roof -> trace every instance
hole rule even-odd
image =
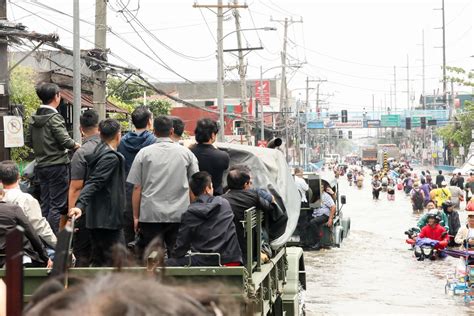
[[[86,92],[82,92],[81,97],[81,107],[90,108],[94,108],[93,99],[91,94]],[[111,102],[107,100],[106,106],[106,110],[107,112],[128,114],[128,111],[125,110],[117,106]],[[65,88],[61,88],[61,96],[68,102],[72,104],[74,99],[73,91],[70,89]]]

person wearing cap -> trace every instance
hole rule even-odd
[[[414,211],[423,211],[424,207],[425,197],[424,193],[420,186],[419,182],[414,182],[414,187],[411,192],[411,199],[413,210]]]
[[[471,248],[474,247],[474,211],[468,211],[466,212],[467,218],[467,224],[461,227],[460,228],[455,236],[455,243],[461,245],[461,248],[465,249],[467,247]],[[472,240],[469,239],[472,238]]]
[[[426,226],[428,218],[428,215],[433,214],[437,215],[440,217],[441,221],[440,220],[440,225],[444,226],[447,231],[449,230],[448,222],[449,222],[447,215],[443,212],[437,209],[436,206],[436,202],[432,200],[429,200],[426,205],[427,213],[422,216],[419,220],[417,224],[417,226],[421,229],[425,226]]]
[[[442,181],[439,187],[435,190],[434,191],[434,198],[437,203],[437,207],[440,208],[441,208],[443,203],[446,201],[450,200],[451,196],[451,194],[450,190],[446,188],[447,184],[446,181]]]
[[[448,244],[449,240],[449,236],[445,228],[439,224],[441,220],[439,216],[435,214],[428,214],[427,219],[427,224],[422,228],[420,233],[417,238],[429,238],[433,240],[439,241],[439,244],[434,249],[444,249]]]
[[[442,204],[443,212],[446,216],[448,220],[447,224],[449,233],[452,236],[456,236],[457,233],[461,225],[460,224],[459,216],[458,212],[454,209],[454,205],[450,200],[446,201]],[[450,242],[449,246],[455,246],[455,244],[454,240],[450,240]]]

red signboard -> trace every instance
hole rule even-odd
[[[259,100],[259,103],[265,105],[270,105],[270,81],[266,80],[265,79],[262,83],[263,90],[261,90],[260,85],[260,81],[256,81],[255,86],[255,95],[257,100]]]
[[[261,147],[266,148],[267,146],[267,141],[265,140],[259,140],[258,143],[258,147]]]

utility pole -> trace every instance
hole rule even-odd
[[[80,31],[79,0],[74,0],[73,3],[73,71],[73,92],[74,96],[73,107],[73,138],[77,143],[81,143],[80,121],[81,103],[81,71],[80,48]]]
[[[261,138],[260,136],[261,141],[264,141],[265,140],[265,136],[264,129],[265,128],[264,123],[264,111],[263,92],[263,69],[261,65],[260,68],[260,80],[259,99],[259,103],[261,110],[261,129],[260,127],[261,133]]]
[[[101,55],[101,59],[106,58],[107,54],[106,42],[107,22],[107,0],[96,0],[95,15],[95,48]],[[100,121],[106,118],[106,86],[107,74],[104,69],[101,68],[94,73],[93,99],[94,108],[98,111]]]
[[[290,24],[297,23],[303,23],[302,17],[298,22],[292,19],[285,18],[284,20],[274,20],[271,18],[271,22],[277,22],[283,24],[284,28],[284,32],[283,47],[281,55],[282,70],[281,77],[280,100],[280,111],[283,111],[285,116],[285,141],[286,157],[288,161],[289,140],[288,125],[288,117],[290,114],[289,108],[287,102],[288,97],[287,94],[286,71],[287,48],[288,34],[288,28]]]
[[[446,1],[442,0],[442,38],[443,44],[442,42],[443,58],[443,97],[445,105],[447,101],[446,95],[447,97],[447,86],[446,65],[446,46],[445,25],[445,2]],[[451,119],[451,113],[452,115],[451,107],[449,112],[450,114],[449,119]]]
[[[5,147],[4,137],[5,129],[3,121],[3,117],[9,115],[10,111],[9,98],[9,79],[8,56],[8,41],[7,37],[2,37],[0,40],[0,158],[3,160],[10,160],[10,150]],[[0,20],[7,20],[7,0],[0,0]]]
[[[426,108],[426,102],[425,79],[426,81],[425,72],[425,43],[424,28],[422,31],[422,94],[423,92],[422,102],[423,110],[427,109]]]
[[[220,126],[218,134],[218,142],[225,142],[224,132],[225,128],[224,112],[224,72],[223,55],[224,51],[223,46],[223,19],[224,15],[223,8],[232,9],[243,8],[247,8],[247,5],[223,4],[222,0],[218,0],[217,5],[203,5],[195,3],[192,8],[198,8],[217,9],[216,13],[217,17],[217,85],[217,100],[219,111],[219,122]]]
[[[407,53],[407,80],[406,78],[407,84],[407,106],[409,110],[410,108],[410,93],[409,70],[409,57]]]
[[[393,72],[394,76],[394,109],[396,113],[397,107],[397,85],[396,70],[396,66],[394,66],[394,74]]]
[[[234,14],[236,29],[238,47],[239,69],[240,83],[240,87],[241,97],[240,102],[242,109],[242,115],[244,119],[244,130],[246,138],[248,145],[252,145],[250,141],[251,139],[251,134],[250,125],[248,121],[247,95],[246,84],[246,68],[242,46],[241,33],[240,19],[240,15],[238,9],[234,9]],[[234,0],[234,5],[238,7],[238,0]]]

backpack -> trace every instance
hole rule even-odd
[[[422,190],[420,189],[414,191],[413,199],[414,205],[416,209],[423,209],[424,197],[423,199]]]

